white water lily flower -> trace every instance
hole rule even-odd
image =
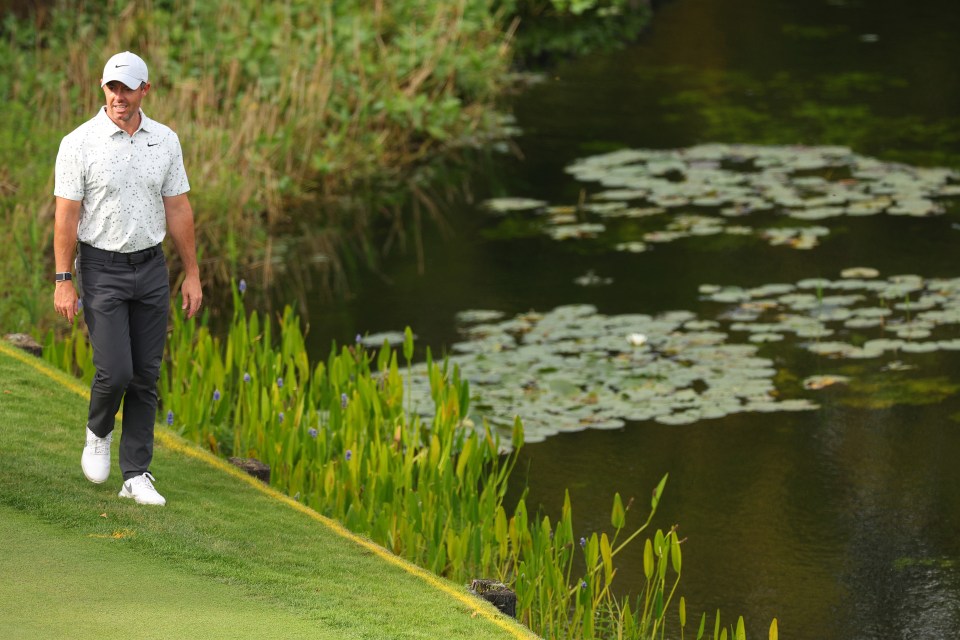
[[[641,333],[632,333],[627,336],[628,342],[633,346],[637,347],[642,346],[646,344],[648,340],[647,336]]]

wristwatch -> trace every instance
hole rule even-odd
[[[72,280],[72,272],[57,272],[55,275],[55,282],[67,281]]]

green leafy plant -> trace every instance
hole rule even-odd
[[[582,55],[591,51],[615,49],[636,38],[648,24],[651,17],[650,2],[638,0],[500,0],[495,6],[517,24],[517,56],[524,61],[540,61],[557,56]]]
[[[531,514],[522,496],[510,512],[504,502],[509,481],[524,441],[522,420],[515,419],[509,452],[487,425],[476,425],[469,419],[470,392],[457,367],[426,357],[432,407],[410,407],[405,399],[415,347],[412,330],[406,329],[400,352],[385,344],[374,351],[357,344],[333,348],[325,362],[310,363],[298,317],[288,308],[275,320],[245,310],[241,288],[234,288],[234,317],[223,338],[212,336],[206,321],[187,321],[174,309],[168,356],[161,373],[160,388],[166,422],[184,436],[222,456],[254,457],[270,465],[272,485],[419,565],[462,583],[478,576],[493,576],[515,589],[519,619],[547,638],[656,638],[664,635],[682,571],[682,542],[675,527],[646,536],[668,480],[665,475],[652,492],[649,513],[641,525],[627,526],[631,502],[613,496],[609,531],[577,536],[569,493],[555,523],[548,515]],[[644,583],[639,593],[623,598],[613,592],[617,557],[628,544],[643,544]],[[68,341],[48,343],[47,357],[65,369],[92,377],[91,352],[78,325]],[[407,361],[407,379],[400,373],[399,358]],[[681,603],[681,630],[685,624],[685,603]]]

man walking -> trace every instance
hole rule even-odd
[[[119,495],[142,504],[163,505],[166,501],[155,488],[149,468],[153,457],[154,427],[158,401],[157,384],[165,342],[169,304],[169,278],[161,243],[168,232],[184,265],[185,277],[181,290],[184,311],[192,318],[201,306],[202,294],[196,255],[193,214],[187,195],[189,188],[178,137],[171,129],[147,117],[139,107],[150,88],[147,65],[140,57],[128,51],[112,56],[104,68],[101,83],[106,103],[93,118],[63,138],[56,161],[54,247],[56,267],[54,301],[57,313],[73,323],[81,298],[94,354],[96,372],[92,386],[81,468],[86,478],[95,484],[106,481],[110,472],[110,448],[116,413],[124,402],[119,456],[123,482]],[[80,296],[75,287],[70,265],[75,264]]]

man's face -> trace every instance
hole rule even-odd
[[[136,89],[131,89],[119,81],[110,81],[102,87],[105,95],[107,115],[116,123],[127,123],[138,116],[141,103],[149,88],[150,84],[144,84]]]

